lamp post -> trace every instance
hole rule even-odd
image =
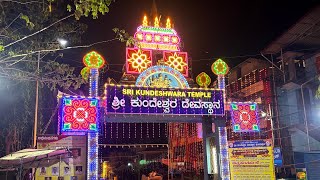
[[[39,95],[39,80],[38,76],[39,76],[40,67],[41,51],[38,51],[37,62],[37,68],[36,75],[37,73],[36,85],[36,91],[35,108],[35,116],[34,123],[33,140],[33,148],[36,148],[37,140],[37,133],[38,117],[38,113]],[[57,40],[60,46],[64,48],[68,43],[68,41],[64,39],[58,38]]]

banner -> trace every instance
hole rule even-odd
[[[274,167],[273,146],[272,148],[271,140],[255,140],[251,141],[241,141],[229,142],[229,150],[228,148],[229,157],[231,180],[275,180]]]
[[[281,150],[281,148],[279,147],[274,147],[274,165],[277,167],[281,167],[283,163],[282,155]]]
[[[106,113],[109,114],[158,114],[165,115],[163,114],[178,115],[224,115],[224,103],[223,90],[210,89],[192,88],[183,89],[177,88],[157,88],[143,87],[120,85],[106,85]]]
[[[78,136],[56,135],[41,135],[37,137],[37,149],[51,149],[64,148],[68,148],[72,154],[72,158],[64,159],[63,158],[61,162],[48,167],[39,167],[36,172],[36,180],[85,180],[86,170],[86,147],[87,143],[86,136]]]

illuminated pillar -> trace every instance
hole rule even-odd
[[[87,180],[98,180],[98,171],[99,167],[98,162],[98,143],[99,133],[98,135],[99,129],[99,122],[97,122],[97,131],[95,132],[88,132],[88,138],[87,159]],[[99,68],[100,68],[104,65],[105,61],[102,56],[94,51],[91,52],[87,54],[86,54],[84,58],[83,59],[84,64],[90,69],[89,74],[89,81],[90,85],[89,94],[90,97],[97,97],[98,95],[98,88],[99,72]]]
[[[218,172],[219,176],[219,179],[224,180],[230,180],[229,164],[228,151],[227,132],[226,128],[225,119],[220,118],[216,118],[214,122],[215,124],[215,142],[219,142],[216,146],[216,151],[219,152],[218,158],[215,160],[219,167],[220,171]],[[219,59],[212,64],[211,69],[214,74],[218,76],[218,88],[221,89],[225,90],[225,75],[227,75],[229,68],[227,64],[223,61],[223,60]],[[224,103],[225,101],[225,92],[224,94]],[[220,162],[216,161],[220,160]]]

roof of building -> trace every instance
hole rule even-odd
[[[317,6],[311,11],[303,17],[295,24],[284,33],[275,40],[268,45],[262,52],[262,53],[267,54],[274,54],[278,53],[282,50],[280,49],[291,50],[302,49],[315,48],[319,49],[320,45],[320,6]]]

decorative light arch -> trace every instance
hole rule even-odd
[[[136,86],[145,86],[153,87],[174,88],[189,88],[189,85],[185,77],[178,71],[170,67],[162,65],[157,65],[159,66],[153,66],[147,69],[141,73],[138,77],[136,81]]]

